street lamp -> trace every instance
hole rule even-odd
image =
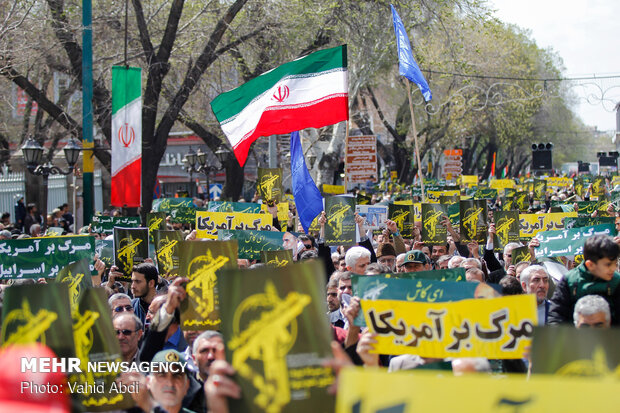
[[[210,200],[210,173],[215,172],[221,169],[228,155],[228,151],[221,147],[216,150],[215,155],[221,166],[207,165],[207,153],[200,148],[197,153],[193,151],[190,146],[189,153],[185,155],[184,160],[187,170],[190,174],[190,181],[191,179],[191,174],[195,172],[199,172],[205,173],[207,184],[207,200]]]
[[[21,149],[29,172],[35,175],[49,176],[50,175],[68,175],[72,173],[79,157],[80,152],[82,149],[73,138],[67,143],[63,149],[67,163],[69,167],[68,171],[63,171],[60,167],[53,165],[49,162],[42,164],[43,152],[43,148],[38,144],[34,138],[30,137],[28,139]]]

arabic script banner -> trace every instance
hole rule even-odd
[[[564,218],[571,217],[577,217],[577,212],[558,212],[556,213],[534,214],[519,214],[520,228],[520,234],[521,238],[531,238],[542,231],[546,231],[562,229],[564,228]]]
[[[95,239],[91,236],[64,236],[58,237],[32,238],[0,241],[0,279],[31,278],[39,278],[44,277],[55,278],[60,270],[71,263],[84,258],[90,263],[94,262],[95,246]]]
[[[522,358],[526,347],[530,345],[534,326],[537,322],[536,301],[534,295],[518,295],[487,299],[471,299],[448,303],[425,303],[388,300],[360,300],[366,323],[371,331],[377,334],[376,354],[416,354],[422,357],[442,358],[449,357],[480,357],[496,359]]]
[[[536,258],[546,257],[567,256],[571,256],[583,254],[583,247],[586,238],[596,235],[602,234],[612,236],[616,235],[615,225],[611,224],[599,225],[561,230],[553,231],[546,231],[540,232],[535,236],[540,242],[540,246],[535,249]]]
[[[261,258],[261,251],[275,251],[284,249],[283,244],[283,240],[286,233],[269,231],[235,230],[218,230],[218,240],[237,240],[238,244],[238,258],[243,259],[257,260]]]
[[[235,230],[253,230],[268,231],[272,230],[273,218],[272,214],[259,213],[255,214],[245,213],[236,213],[196,211],[196,222],[197,238],[218,239],[218,230],[222,229]]]

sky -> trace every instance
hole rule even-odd
[[[552,48],[563,60],[565,68],[564,77],[581,77],[618,75],[617,79],[602,79],[575,82],[581,85],[571,88],[579,98],[579,103],[574,109],[586,125],[595,126],[602,131],[615,131],[616,126],[614,102],[620,102],[620,55],[617,44],[620,12],[620,0],[489,0],[489,6],[496,11],[495,16],[501,20],[531,30],[531,36],[541,48]],[[610,100],[603,105],[600,103],[601,89]]]

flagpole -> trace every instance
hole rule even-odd
[[[412,101],[412,97],[410,85],[411,81],[407,80],[406,87],[407,88],[409,105],[413,130],[414,140],[418,165],[418,174],[420,178],[422,197],[422,202],[425,202],[425,196],[424,177],[422,173],[422,167],[420,159],[420,154],[418,140],[417,131],[414,114]]]
[[[348,191],[347,182],[347,177],[348,173],[347,168],[347,164],[346,159],[347,161],[348,147],[348,143],[349,131],[348,120],[345,120],[345,129],[346,127],[345,136],[345,141],[344,162],[344,177],[343,181],[344,183],[345,195]]]

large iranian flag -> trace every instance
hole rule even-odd
[[[231,91],[219,95],[211,103],[212,109],[231,145],[240,165],[244,165],[251,145],[258,137],[276,134],[284,134],[310,127],[318,128],[348,119],[348,94],[346,45],[322,50],[275,68]]]
[[[141,90],[141,68],[114,66],[112,70],[112,138],[111,142],[112,152],[111,173],[112,177],[111,186],[111,202],[113,206],[122,207],[139,207],[141,203],[141,177],[142,173],[141,162],[142,137],[141,120],[142,113]]]

